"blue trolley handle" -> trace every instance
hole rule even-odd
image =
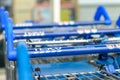
[[[13,29],[17,29],[32,28],[42,28],[49,27],[58,26],[56,27],[63,26],[77,26],[82,25],[80,26],[89,25],[96,25],[100,24],[105,25],[110,25],[112,22],[108,14],[107,13],[107,12],[103,6],[99,6],[95,15],[94,20],[95,21],[91,21],[87,22],[89,21],[81,22],[76,22],[64,23],[60,24],[62,23],[58,24],[60,23],[54,23],[46,24],[42,23],[38,24],[34,24],[30,23],[32,24],[26,23],[24,23],[20,25],[15,25],[14,24]],[[6,15],[4,9],[1,8],[0,12],[2,12],[1,17],[2,15],[2,21],[3,19],[2,24],[5,25],[5,21],[7,20],[7,17],[3,17]],[[102,16],[102,14],[105,19],[105,21],[100,21],[100,17]],[[4,26],[3,27],[4,29]]]
[[[64,27],[75,26],[79,26],[92,25],[101,25],[99,24],[104,25],[110,25],[112,22],[106,10],[103,6],[99,6],[97,9],[97,10],[94,17],[94,21],[90,21],[78,22],[74,22],[62,23],[58,24],[60,23],[54,23],[46,24],[42,23],[38,24],[31,24],[33,23],[29,24],[19,24],[21,25],[17,24],[19,25],[14,25],[14,27],[12,28],[17,29],[31,28],[39,28],[52,27],[54,26],[59,27],[66,26]],[[104,17],[104,21],[100,21],[101,16],[103,16]]]
[[[120,26],[120,15],[117,21],[116,20],[116,24],[119,28]]]
[[[112,22],[106,10],[103,6],[99,6],[97,9],[96,14],[95,12],[94,20],[96,21],[100,21],[101,16],[103,16],[104,17],[105,25],[110,25]]]
[[[1,7],[0,10],[0,16],[1,26],[3,30],[5,26],[5,21],[6,23],[5,19],[6,21],[5,15],[5,11],[4,7]]]
[[[38,58],[45,57],[50,57],[65,56],[79,55],[88,54],[95,54],[100,53],[100,54],[104,53],[119,52],[120,52],[120,48],[116,46],[118,44],[106,44],[108,45],[93,46],[87,47],[83,46],[85,47],[80,47],[76,48],[78,47],[69,48],[65,47],[67,48],[58,47],[45,49],[41,49],[35,50],[37,49],[28,50],[28,54],[29,53],[31,58],[36,58],[40,57]],[[10,52],[8,56],[8,59],[12,61],[16,60],[16,54],[17,56],[16,49],[15,49],[11,52],[15,52],[13,53]],[[19,57],[24,58],[22,56]],[[15,56],[12,56],[13,55]]]
[[[29,60],[30,62],[29,57],[26,44],[25,44],[22,42],[21,42],[17,44],[17,66],[18,70],[17,68],[18,72],[18,80],[33,80],[32,73],[32,71],[31,66]]]

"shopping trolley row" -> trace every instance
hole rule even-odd
[[[14,76],[14,78],[11,78],[7,80],[12,80],[17,79],[16,76],[18,73],[18,79],[21,80],[33,79],[33,75],[37,80],[43,79],[41,80],[46,80],[50,79],[55,80],[67,80],[65,79],[72,80],[92,80],[106,78],[110,79],[111,76],[109,76],[106,74],[112,75],[113,79],[119,79],[119,74],[116,70],[120,67],[119,61],[120,43],[119,44],[120,37],[119,32],[120,34],[120,28],[119,30],[120,24],[120,17],[116,22],[116,27],[114,28],[110,28],[112,22],[107,12],[103,6],[99,6],[96,12],[94,17],[94,21],[76,22],[70,21],[72,22],[52,23],[35,23],[29,22],[27,23],[13,24],[12,19],[9,18],[9,13],[3,8],[0,9],[1,25],[4,30],[5,34],[6,46],[7,57],[10,62],[8,63],[10,67],[8,68],[13,71],[11,76],[10,77]],[[38,64],[35,68],[35,64],[31,64],[28,62],[32,59],[43,58],[48,58],[64,56],[65,56],[66,56],[86,55],[87,54],[98,54],[98,59],[93,60],[95,65],[99,65],[106,73],[102,73],[100,70],[100,74],[96,72],[99,71],[98,66],[96,67],[87,61],[79,62],[78,63],[74,62],[64,62],[60,63],[60,62],[53,64],[54,63],[44,64]],[[101,21],[99,17],[103,16],[104,20]],[[115,53],[115,58],[113,54],[112,56],[107,53]],[[100,27],[105,27],[102,29],[98,28]],[[84,76],[82,72],[86,72]],[[95,71],[93,73],[89,73],[93,71]],[[90,69],[88,68],[91,67]],[[17,72],[16,70],[17,67]]]

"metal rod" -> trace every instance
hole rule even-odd
[[[67,73],[65,74],[54,74],[54,76],[63,76],[64,75],[65,76],[69,74]],[[51,75],[50,75],[46,75],[44,76],[51,77]],[[76,75],[78,73],[73,73],[71,74]]]
[[[84,40],[86,39],[78,40],[66,40],[54,41],[55,40],[51,41],[47,41],[33,42],[25,42],[28,44],[33,45],[33,44],[37,45],[40,44],[38,45],[47,44],[45,45],[50,44],[64,44],[77,43],[86,43],[90,42],[99,41],[103,40],[103,38],[100,38],[96,39],[90,39]]]
[[[92,73],[87,73],[93,76],[94,77],[95,77],[100,80],[104,80],[103,79],[97,76]]]
[[[62,74],[59,75],[63,76],[66,80],[67,79],[66,75]]]
[[[85,78],[89,80],[93,80],[92,79],[85,75],[78,72],[79,75],[81,75]]]
[[[111,37],[113,38],[108,38],[108,41],[120,41],[120,37]]]
[[[50,41],[46,41],[32,42],[26,42],[27,44],[32,45],[43,45],[43,44],[47,45],[52,44],[69,44],[74,43],[72,44],[79,43],[84,43],[95,42],[104,40],[104,38],[99,38],[95,39],[88,39],[74,40],[64,40],[54,41],[56,40]],[[113,38],[108,38],[108,40],[107,41],[103,41],[105,42],[110,41],[108,42],[116,41],[120,41],[120,37],[111,37]]]
[[[46,80],[49,80],[46,76],[42,75]]]
[[[76,79],[80,80],[76,75],[69,73],[67,74],[70,74],[72,76]]]
[[[109,80],[113,80],[113,77],[112,79],[109,77],[99,72],[95,72],[97,73],[109,79]]]
[[[58,76],[52,75],[56,80],[58,80],[60,79],[56,77]]]
[[[111,74],[105,71],[102,71],[102,72],[107,74],[119,80],[120,80],[120,77],[113,74]]]

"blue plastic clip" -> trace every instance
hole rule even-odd
[[[118,73],[114,70],[119,69],[119,66],[117,61],[114,57],[110,56],[107,54],[100,54],[99,59],[97,61],[96,59],[96,63],[102,66],[103,66],[103,68],[109,73],[113,73],[111,74],[115,73],[113,74]]]
[[[104,66],[104,68],[108,73],[112,73],[112,74],[116,73],[114,66],[112,64]]]

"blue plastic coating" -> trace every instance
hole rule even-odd
[[[14,57],[15,55],[14,56],[15,53],[13,51],[14,46],[13,39],[13,28],[11,27],[12,25],[12,19],[9,18],[7,21],[7,25],[8,24],[6,27],[8,28],[6,29],[5,30],[7,37],[7,54],[9,57],[8,58]]]
[[[120,27],[120,15],[116,23],[117,26]]]
[[[99,6],[97,9],[96,13],[94,17],[95,22],[96,21],[100,21],[101,16],[103,16],[106,22],[106,25],[110,25],[112,22],[112,21],[109,16],[106,10],[103,6]]]
[[[90,21],[92,22],[88,21],[83,21],[85,22],[74,22],[74,24],[69,24],[71,23],[66,24],[62,23],[64,24],[52,23],[48,23],[46,24],[44,23],[32,24],[28,26],[29,25],[21,25],[23,26],[19,25],[15,26],[14,24],[13,29],[23,29],[27,28],[31,29],[40,28],[45,28],[58,27],[72,27],[83,26],[83,27],[87,25],[106,25],[106,22],[104,21]]]
[[[31,61],[29,59],[29,55],[27,54],[28,50],[27,52],[27,48],[26,44],[22,43],[24,42],[19,42],[17,45],[17,61],[18,75],[18,80],[33,80],[32,73],[31,65],[29,61]]]
[[[4,30],[5,24],[5,19],[7,19],[3,17],[5,16],[4,12],[5,14],[4,7],[1,7],[0,10],[0,14],[2,26],[1,26]]]
[[[16,26],[18,25],[15,26],[14,24],[13,29],[18,29],[33,28],[38,28],[53,27],[64,27],[62,26],[66,27],[64,26],[69,27],[70,27],[74,26],[72,27],[77,26],[94,25],[101,25],[99,24],[104,25],[110,25],[111,24],[111,20],[104,7],[103,6],[99,6],[95,15],[95,17],[94,21],[90,21],[78,22],[74,22],[70,23],[72,22],[65,24],[67,23],[58,24],[60,23],[47,23],[49,24],[42,23],[38,24],[36,23],[32,24],[32,23],[29,25],[25,24],[27,25],[24,25],[25,23],[21,25]],[[4,9],[1,8],[0,12],[2,12],[2,16],[1,14],[2,18],[3,22],[2,20],[3,27],[3,29],[6,22],[4,21],[8,19],[3,16],[7,15],[3,12],[5,12]],[[102,14],[105,19],[105,21],[100,21],[100,17],[102,16]]]
[[[27,39],[27,38],[46,38],[46,37],[59,37],[59,36],[65,36],[65,37],[68,37],[68,36],[86,36],[86,35],[92,35],[92,34],[117,34],[117,33],[120,33],[120,29],[114,29],[114,28],[113,29],[95,29],[96,30],[96,32],[92,31],[93,29],[90,29],[90,32],[88,33],[85,32],[84,30],[83,33],[80,33],[79,30],[68,31],[68,32],[67,31],[66,32],[39,32],[37,31],[38,34],[40,35],[27,35],[27,36],[25,36],[25,32],[23,33],[22,31],[21,33],[15,33],[15,35],[14,35],[14,39]],[[28,32],[26,31],[26,33],[33,33],[28,31]],[[38,33],[44,33],[44,35],[42,35]],[[37,33],[35,32],[35,33]],[[34,32],[33,32],[34,33]]]
[[[2,26],[4,26],[3,29],[5,29],[5,30],[6,32],[8,28],[7,27],[9,23],[8,24],[9,14],[7,11],[5,11],[4,16],[5,20],[4,18],[5,25]],[[5,39],[7,42],[8,37],[7,39],[7,32],[5,34]],[[12,22],[12,18],[10,22],[11,24]],[[12,25],[13,24],[9,25],[12,26]],[[5,27],[6,27],[7,28],[5,28]],[[12,30],[13,30],[13,29],[12,28]],[[12,31],[12,33],[13,33],[13,32]]]
[[[54,52],[53,50],[53,52],[51,51],[52,52],[46,51],[35,51],[37,52],[33,51],[31,51],[28,53],[32,56],[30,57],[50,57],[59,56],[63,56],[76,55],[89,54],[103,53],[115,52],[119,52],[120,50],[120,48],[118,48],[110,49],[105,46],[104,47],[100,47],[90,48],[92,47],[88,48],[84,48],[72,49],[66,49],[59,51]],[[36,53],[36,54],[35,55],[35,53]]]
[[[106,55],[106,53],[115,52],[120,52],[120,48],[117,47],[116,44],[111,45],[115,47],[111,48],[111,46],[104,45],[98,46],[88,46],[90,47],[86,46],[88,47],[83,46],[85,47],[81,47],[75,48],[77,47],[69,48],[63,48],[61,47],[53,48],[49,50],[45,49],[47,50],[42,49],[44,50],[39,50],[37,51],[33,49],[33,50],[28,51],[28,53],[29,53],[31,58],[44,57],[50,57],[65,56],[71,56],[69,55],[73,56],[76,55],[91,54],[95,54],[100,53],[101,54],[105,53]],[[16,56],[8,56],[10,60],[16,60]],[[14,50],[14,55],[16,55],[16,50]]]

